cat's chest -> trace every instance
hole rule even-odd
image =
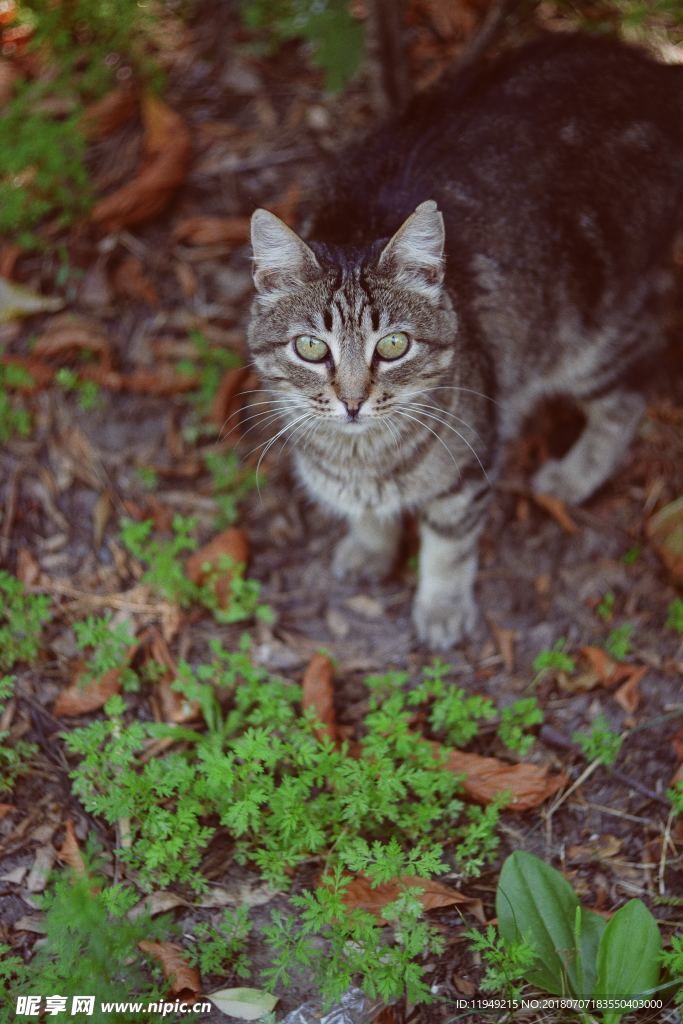
[[[408,493],[411,489],[408,481],[403,474],[392,474],[387,467],[355,461],[351,458],[343,459],[312,457],[303,452],[297,452],[294,460],[298,477],[312,495],[335,512],[343,511],[347,514],[360,514],[367,510],[380,511],[387,516],[397,515],[406,505]]]

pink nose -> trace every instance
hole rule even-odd
[[[365,399],[363,398],[342,398],[341,400],[345,407],[350,418],[352,419],[356,418],[361,407]]]

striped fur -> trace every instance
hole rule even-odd
[[[438,93],[343,159],[327,200],[314,215],[309,244],[264,210],[253,216],[254,279],[257,290],[249,330],[249,344],[266,389],[262,415],[282,440],[291,440],[298,476],[308,491],[351,526],[337,544],[333,568],[341,575],[381,577],[392,569],[399,543],[401,513],[414,511],[420,518],[421,554],[414,618],[420,637],[433,647],[446,648],[470,633],[478,617],[473,594],[478,540],[500,458],[501,442],[515,434],[539,398],[561,392],[573,397],[586,413],[586,429],[566,458],[543,465],[533,486],[572,502],[584,501],[617,469],[642,414],[643,401],[628,378],[659,351],[659,316],[671,286],[671,249],[683,195],[683,69],[665,68],[614,42],[567,37],[539,42],[500,63],[459,106]],[[390,362],[378,358],[376,344],[394,331],[411,339],[405,356]],[[322,363],[305,362],[293,344],[303,334],[326,343],[329,357]]]

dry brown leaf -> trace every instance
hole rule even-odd
[[[199,704],[195,701],[190,702],[179,692],[172,688],[172,684],[177,677],[177,666],[171,654],[165,639],[157,630],[152,630],[149,651],[151,660],[163,666],[165,670],[164,674],[156,680],[155,686],[159,697],[163,718],[165,722],[184,723],[197,718],[199,714]]]
[[[372,887],[369,878],[359,874],[349,884],[343,899],[344,904],[351,909],[359,908],[374,914],[384,921],[382,912],[386,906],[395,901],[407,887],[420,887],[423,891],[418,898],[425,911],[456,905],[470,906],[481,902],[477,899],[467,896],[437,881],[413,876],[404,876],[399,880]]]
[[[179,115],[151,93],[146,93],[142,99],[142,115],[145,128],[143,163],[136,176],[128,183],[96,203],[91,213],[91,220],[106,230],[114,231],[146,221],[156,216],[166,207],[185,178],[191,158],[191,138],[187,125]]]
[[[564,773],[552,774],[548,767],[529,763],[510,764],[493,758],[450,750],[445,765],[453,772],[464,775],[464,789],[467,796],[478,803],[488,804],[498,795],[506,791],[512,792],[512,800],[506,809],[520,812],[537,807],[554,794],[566,784],[568,778]]]
[[[106,370],[110,369],[112,364],[111,348],[98,323],[70,314],[62,314],[53,318],[40,336],[35,340],[32,350],[34,359],[62,361],[61,357],[70,355],[75,351],[85,351],[95,352],[99,357],[101,367]]]
[[[215,537],[202,548],[191,555],[186,562],[186,572],[193,584],[202,585],[211,578],[220,608],[227,608],[229,601],[232,574],[229,570],[220,570],[219,563],[224,556],[228,556],[234,564],[243,565],[247,563],[249,552],[248,539],[245,530],[238,528],[229,528]]]
[[[9,61],[0,58],[0,110],[7,105],[11,98],[14,88],[16,82],[19,77],[19,73],[14,64]]]
[[[646,533],[657,553],[673,577],[676,582],[683,582],[683,496],[659,510],[646,524]]]
[[[64,300],[58,297],[46,297],[34,292],[27,288],[10,281],[0,276],[0,324],[39,313],[50,312],[60,309],[64,306]]]
[[[640,683],[648,668],[644,666],[629,665],[630,673],[627,679],[619,688],[614,695],[615,700],[627,713],[632,714],[638,709],[641,700]]]
[[[498,626],[496,622],[489,618],[489,623],[497,649],[503,661],[505,667],[508,672],[514,672],[515,664],[515,644],[517,633],[515,630]]]
[[[238,414],[244,401],[242,393],[254,387],[257,382],[256,376],[249,367],[238,367],[228,371],[224,374],[212,404],[211,413],[211,420],[220,432],[224,429],[229,433],[238,426]]]
[[[195,1002],[201,990],[201,984],[198,970],[187,963],[184,948],[172,943],[157,943],[144,940],[138,943],[140,949],[159,962],[162,968],[164,976],[170,983],[169,995],[184,1002],[191,1003]]]
[[[6,803],[0,803],[0,820],[1,820],[15,809],[14,805]]]
[[[578,533],[578,527],[567,511],[566,505],[557,497],[550,495],[536,493],[533,496],[536,504],[542,508],[553,518],[567,534],[572,535]]]
[[[39,564],[28,548],[22,546],[17,553],[16,576],[24,585],[28,587],[36,585],[40,577],[41,573]]]
[[[71,867],[77,875],[82,876],[86,875],[86,867],[74,829],[72,819],[68,818],[66,822],[64,842],[56,854],[59,860]]]
[[[91,140],[103,139],[114,132],[134,115],[137,105],[135,94],[131,88],[120,87],[114,89],[100,99],[87,107],[82,118],[82,126],[87,138]]]
[[[583,682],[580,687],[574,686],[573,689],[589,690],[599,685],[605,687],[613,687],[620,683],[626,683],[629,688],[625,690],[623,699],[627,701],[635,699],[638,684],[647,671],[647,667],[616,661],[601,647],[587,646],[580,649],[582,655],[588,663],[588,672],[584,673],[579,677]],[[635,710],[635,707],[629,708],[619,700],[625,710]],[[564,688],[572,688],[571,683]]]
[[[118,293],[132,299],[142,300],[155,307],[159,304],[159,296],[153,284],[145,272],[144,266],[141,260],[134,256],[127,256],[118,265],[114,271],[112,276],[114,287]]]
[[[176,226],[173,233],[174,241],[192,245],[210,245],[214,244],[231,245],[243,244],[250,239],[250,221],[249,217],[239,216],[220,217],[205,215],[198,215],[182,219]]]
[[[587,844],[578,844],[569,846],[566,851],[569,860],[581,863],[588,863],[592,861],[607,859],[615,856],[620,852],[623,845],[623,840],[611,834],[599,835],[596,840]]]
[[[336,722],[334,706],[334,691],[333,687],[334,673],[334,667],[330,659],[325,655],[318,653],[313,655],[305,671],[302,683],[302,705],[304,709],[313,708],[322,726],[318,733],[321,737],[325,735],[332,741],[336,741]]]
[[[105,673],[100,680],[90,682],[83,686],[78,685],[77,681],[61,691],[53,706],[53,714],[59,717],[72,717],[90,713],[102,707],[112,696],[120,691],[121,685],[121,667],[116,667]]]

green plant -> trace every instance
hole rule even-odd
[[[456,828],[456,835],[459,841],[455,853],[455,859],[462,876],[468,878],[476,878],[480,876],[484,867],[492,861],[500,843],[500,839],[496,832],[501,812],[510,801],[510,795],[502,792],[485,807],[469,806],[465,809],[466,824]]]
[[[683,814],[683,779],[679,779],[674,786],[667,790],[667,797],[671,802],[675,813],[679,814]]]
[[[100,387],[95,381],[80,377],[74,370],[66,367],[58,368],[55,378],[56,383],[66,391],[76,393],[78,400],[78,404],[82,411],[90,411],[96,408],[100,402]]]
[[[631,650],[631,639],[634,629],[632,624],[627,623],[612,630],[605,643],[605,647],[609,654],[617,661],[623,661],[629,654]]]
[[[660,957],[660,961],[662,966],[672,980],[672,985],[675,986],[674,993],[674,1001],[679,1007],[683,1007],[683,933],[672,936],[671,943],[671,949],[668,951],[662,950]]]
[[[176,372],[198,378],[197,386],[187,397],[193,408],[194,416],[184,432],[189,441],[195,442],[203,434],[215,434],[216,426],[206,422],[212,411],[212,407],[225,372],[240,366],[241,362],[239,355],[230,349],[211,344],[210,340],[199,330],[191,330],[188,335],[195,350],[194,358],[179,361],[176,367]]]
[[[157,1000],[161,998],[161,986],[143,965],[138,945],[141,940],[167,937],[170,924],[168,917],[153,921],[146,913],[131,920],[128,915],[138,898],[135,888],[120,884],[108,885],[106,878],[88,866],[86,873],[80,876],[70,869],[58,875],[51,890],[41,901],[45,916],[46,937],[30,964],[25,964],[17,957],[10,958],[0,969],[0,983],[4,982],[7,992],[4,1011],[0,1008],[0,1023],[7,1024],[15,1021],[16,993],[41,993],[44,997],[56,993],[69,1005],[62,1005],[62,1012],[69,1011],[72,997],[86,993],[95,997],[94,1010],[88,1018],[97,1024],[113,1021],[128,1024],[140,1020],[139,1011],[125,1012],[120,1001],[122,993],[134,993],[139,1000]],[[103,1009],[102,1002],[117,1003],[115,1015]]]
[[[551,672],[558,672],[573,673],[577,667],[574,659],[566,653],[566,640],[560,637],[555,643],[552,648],[543,650],[538,653],[534,659],[533,664],[534,671],[539,675]]]
[[[609,767],[614,764],[619,754],[623,741],[623,736],[611,730],[604,716],[600,714],[595,719],[588,734],[577,731],[572,734],[573,741],[577,743],[586,759],[590,761],[597,760],[602,764]]]
[[[683,599],[675,598],[669,605],[667,611],[667,615],[666,626],[676,631],[678,634],[683,635]]]
[[[6,742],[10,735],[9,730],[0,730],[0,794],[12,791],[18,777],[26,772],[30,766],[30,759],[36,748],[34,744],[22,740],[14,741],[11,746]],[[6,702],[12,698],[14,689],[14,676],[2,676],[0,680],[0,721],[6,708]]]
[[[49,619],[49,598],[44,595],[33,595],[27,594],[21,581],[0,569],[0,671],[10,670],[19,662],[31,662],[39,656],[42,625]]]
[[[341,89],[359,68],[362,59],[364,34],[362,24],[351,15],[347,0],[320,0],[315,5],[305,0],[242,0],[243,19],[246,26],[259,33],[267,40],[271,49],[290,39],[303,39],[310,45],[312,62],[325,72],[325,88],[335,91]]]
[[[423,670],[423,681],[408,696],[408,704],[412,706],[430,704],[429,723],[434,732],[443,736],[448,743],[458,747],[463,746],[474,738],[478,733],[480,720],[489,720],[496,714],[492,700],[476,695],[467,695],[465,690],[447,682],[448,675],[453,671],[451,667],[437,658]]]
[[[218,509],[215,521],[216,529],[221,530],[234,524],[237,520],[239,503],[256,487],[256,475],[253,470],[242,466],[236,453],[233,451],[224,453],[207,453],[204,457],[205,464],[212,477],[212,491]]]
[[[643,1005],[643,997],[651,994],[657,985],[660,972],[661,937],[654,917],[640,900],[633,899],[619,909],[608,922],[597,914],[582,907],[570,885],[558,871],[530,854],[518,850],[505,860],[497,886],[496,909],[503,949],[513,950],[521,941],[533,951],[533,962],[523,967],[523,977],[531,984],[554,995],[567,995],[608,1001],[613,997],[626,998],[632,1005],[617,1009],[597,1006],[602,1024],[616,1024],[624,1014]],[[579,1009],[579,1017],[588,1024],[594,1017]]]
[[[622,558],[623,563],[627,565],[633,565],[638,561],[642,553],[642,549],[639,544],[635,544],[625,552]]]
[[[543,713],[535,697],[531,697],[518,700],[501,711],[498,735],[502,743],[509,749],[523,756],[527,753],[533,744],[534,738],[533,734],[528,734],[526,730],[542,723],[543,719]]]
[[[604,621],[609,621],[613,616],[616,599],[616,594],[612,591],[608,591],[603,596],[597,605],[595,610],[597,615]]]
[[[431,1003],[432,999],[428,986],[423,979],[423,969],[416,959],[426,953],[439,954],[445,945],[437,930],[422,919],[423,909],[419,900],[420,886],[401,885],[395,901],[382,909],[383,918],[394,926],[394,943],[388,944],[381,923],[375,915],[359,908],[348,909],[343,900],[349,880],[339,865],[315,891],[292,897],[292,902],[299,911],[298,920],[278,912],[273,912],[271,925],[263,930],[272,954],[272,965],[262,973],[269,985],[289,985],[295,971],[302,968],[313,977],[326,1003],[337,1000],[357,979],[368,996],[388,1001],[404,994],[410,1002]],[[326,940],[323,948],[317,940],[322,936]]]
[[[31,415],[23,405],[20,398],[12,393],[15,389],[31,389],[33,381],[29,373],[24,368],[10,365],[4,366],[0,365],[0,444],[5,444],[15,436],[24,437],[29,436],[32,426]]]
[[[234,911],[225,910],[220,920],[215,924],[201,922],[195,927],[193,935],[196,944],[190,948],[189,955],[190,962],[198,966],[202,975],[230,973],[240,978],[247,978],[251,972],[251,966],[246,954],[246,945],[252,927],[249,921],[249,913],[247,907],[241,906]]]
[[[498,992],[507,1000],[513,1002],[521,999],[522,987],[517,982],[524,977],[535,961],[536,955],[533,948],[524,940],[505,942],[497,933],[494,925],[488,925],[485,934],[472,929],[464,933],[470,941],[471,949],[480,954],[487,968],[480,982],[481,990],[488,992]]]
[[[128,651],[133,645],[135,641],[126,623],[120,622],[113,626],[111,613],[106,613],[100,617],[92,616],[80,622],[75,622],[73,627],[78,649],[83,652],[90,648],[91,652],[79,677],[81,685],[100,680],[109,671],[116,668],[121,668],[121,681],[125,690],[135,690],[138,686],[138,678],[134,671],[127,666]]]

